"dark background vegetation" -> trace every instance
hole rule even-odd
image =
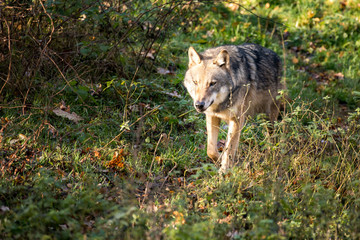
[[[166,1],[95,1],[91,0],[5,1],[0,2],[0,223],[0,239],[289,239],[355,239],[360,237],[359,187],[360,103],[360,5],[356,0],[240,1],[235,2],[170,0]],[[246,42],[258,43],[277,52],[283,60],[284,81],[288,89],[283,93],[291,98],[269,136],[268,121],[261,116],[249,120],[242,132],[238,163],[224,178],[217,174],[218,163],[208,159],[205,152],[206,134],[204,116],[194,113],[191,100],[181,83],[187,66],[187,48],[193,45],[198,51],[224,44],[240,44]],[[226,125],[222,125],[219,142],[220,151],[226,135]]]

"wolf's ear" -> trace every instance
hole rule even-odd
[[[230,57],[227,51],[226,50],[222,50],[218,55],[216,59],[215,59],[213,63],[218,65],[219,67],[226,66],[228,69],[230,65],[230,63],[229,65]]]
[[[201,63],[201,56],[197,53],[193,47],[190,47],[188,51],[189,59],[189,67],[192,67],[193,66]]]

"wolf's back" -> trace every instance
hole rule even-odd
[[[281,61],[278,55],[271,50],[256,44],[247,43],[242,45],[227,45],[209,49],[202,53],[205,61],[212,59],[219,54],[220,51],[224,49],[229,53],[230,59],[230,66],[234,85],[245,84],[251,83],[258,90],[270,89],[278,88],[281,76]]]

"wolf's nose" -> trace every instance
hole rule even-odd
[[[205,102],[202,102],[199,101],[195,102],[195,108],[200,111],[203,111],[204,110]]]

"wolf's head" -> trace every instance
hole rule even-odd
[[[189,68],[186,73],[184,81],[184,84],[193,100],[195,108],[198,112],[203,112],[212,106],[216,110],[216,106],[225,101],[230,92],[231,86],[230,63],[230,57],[228,52],[224,49],[202,55],[196,52],[194,48],[190,47],[188,51],[189,59]]]

